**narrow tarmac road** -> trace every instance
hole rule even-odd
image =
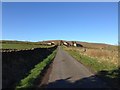
[[[58,49],[58,51],[52,65],[52,70],[49,76],[49,78],[46,88],[106,88],[107,86],[107,85],[93,74],[83,65],[76,60],[65,51],[59,46]]]

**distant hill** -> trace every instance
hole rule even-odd
[[[17,44],[22,43],[36,44],[45,44],[46,43],[53,42],[57,45],[61,45],[60,44],[61,41],[64,42],[70,43],[75,42],[79,44],[84,45],[82,46],[86,48],[90,48],[103,49],[116,50],[118,49],[117,46],[108,44],[100,43],[92,43],[88,42],[76,41],[72,41],[60,40],[49,40],[36,42],[22,41],[18,41],[12,40],[14,41],[10,40],[1,40],[0,42],[5,43],[19,43]]]

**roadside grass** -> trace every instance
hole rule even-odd
[[[95,57],[91,57],[86,54],[83,54],[83,52],[80,52],[78,48],[70,49],[67,47],[63,47],[64,51],[65,50],[73,57],[77,60],[84,65],[97,76],[101,78],[107,82],[111,87],[116,88],[120,88],[119,84],[120,76],[120,66],[119,68],[118,64],[115,64],[108,61],[110,61],[110,57],[109,60],[101,60],[100,62],[100,59]],[[101,57],[102,53],[101,55],[97,55]],[[114,55],[110,56],[113,57],[114,57]]]
[[[36,67],[31,70],[29,75],[20,81],[16,87],[16,90],[18,89],[29,88],[33,87],[34,84],[33,84],[36,78],[41,74],[42,70],[44,70],[44,69],[54,58],[56,54],[56,50],[54,51],[52,51],[54,52],[41,62],[38,64],[34,66]]]
[[[76,51],[68,51],[70,55],[71,55],[79,61],[85,65],[91,68],[96,72],[103,70],[112,70],[117,68],[118,67],[114,65],[107,62],[108,61],[98,62],[100,61],[95,58],[92,58],[85,55],[83,55],[79,53]]]
[[[91,57],[98,59],[99,62],[105,62],[110,63],[116,65],[118,65],[118,50],[113,51],[104,49],[105,50],[101,49],[103,50],[99,49],[86,49],[86,51],[80,54],[84,54]]]
[[[71,47],[65,47],[67,48],[64,47],[65,50],[78,52],[78,54],[92,58],[97,59],[97,60],[99,63],[103,63],[106,62],[108,66],[109,64],[113,65],[118,66],[118,54],[119,50],[118,52],[118,47],[116,47],[116,50],[101,49],[95,49],[91,48],[93,49],[89,48],[85,48]]]
[[[92,71],[97,73],[98,72],[103,70],[108,71],[110,72],[108,73],[112,72],[112,70],[118,69],[118,61],[117,63],[118,57],[117,56],[112,53],[114,52],[110,53],[111,51],[110,52],[105,50],[102,50],[98,49],[100,50],[96,49],[98,50],[94,49],[86,49],[86,51],[83,50],[86,48],[68,47],[63,47],[64,51],[65,50],[72,56],[77,60],[92,70]],[[112,74],[108,76],[112,77],[116,76],[113,74],[112,76]],[[112,61],[116,61],[116,63],[110,61],[112,60],[110,59],[114,59]],[[115,53],[117,54],[116,51]],[[114,58],[111,58],[112,57]]]

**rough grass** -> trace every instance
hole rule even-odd
[[[73,51],[78,52],[78,54],[84,55],[91,58],[97,59],[98,62],[101,63],[105,62],[110,64],[113,65],[113,64],[117,66],[118,66],[118,50],[117,49],[115,50],[102,49],[98,49],[84,48],[79,48],[75,47],[77,48],[73,47],[75,48],[71,47],[73,48],[64,48],[69,51]]]
[[[94,49],[90,50],[92,49],[86,49],[86,50],[83,48],[72,48],[74,47],[70,48],[64,47],[65,50],[71,55],[79,61],[85,65],[91,68],[93,71],[98,72],[104,70],[109,71],[114,70],[118,68],[118,55],[115,55],[119,52],[116,51],[112,53],[110,52],[112,51],[101,50],[103,51]],[[114,78],[114,75],[110,75],[113,76]]]
[[[86,49],[86,52],[81,53],[90,57],[92,57],[98,59],[99,62],[104,62],[104,61],[117,65],[118,63],[118,51],[102,50],[98,49]]]
[[[91,49],[89,48],[94,49],[100,49],[113,50],[117,50],[117,46],[113,45],[106,44],[98,43],[94,43],[82,42],[78,42],[81,44],[85,47]]]
[[[75,51],[68,51],[70,54],[71,55],[79,61],[85,65],[92,68],[95,72],[97,72],[103,70],[111,70],[117,68],[116,66],[107,62],[108,61],[98,62],[100,61],[95,58],[92,58],[85,55],[82,55]]]
[[[40,75],[42,71],[46,66],[47,65],[54,59],[56,53],[56,49],[54,52],[45,59],[40,63],[36,65],[34,69],[31,70],[29,75],[20,81],[20,82],[16,87],[16,89],[29,88],[33,86],[33,83],[36,78]]]
[[[92,48],[92,51],[89,47],[89,50],[88,47],[85,51],[85,48],[72,48],[74,47],[70,48],[64,47],[65,50],[71,55],[84,65],[89,68],[90,68],[90,70],[94,71],[94,74],[99,77],[103,80],[108,83],[108,85],[112,88],[120,88],[119,82],[120,80],[120,68],[118,60],[118,49],[117,49],[114,51],[110,49],[111,50],[105,49],[104,50],[98,49],[100,51],[96,51],[98,50]],[[113,59],[113,63],[112,61]]]

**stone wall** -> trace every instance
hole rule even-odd
[[[27,50],[11,51],[2,52],[2,88],[10,88],[15,87],[18,82],[29,74],[29,71],[34,68],[34,66],[40,62],[50,54],[58,47],[56,45],[55,47],[49,48],[36,48],[31,50]]]

